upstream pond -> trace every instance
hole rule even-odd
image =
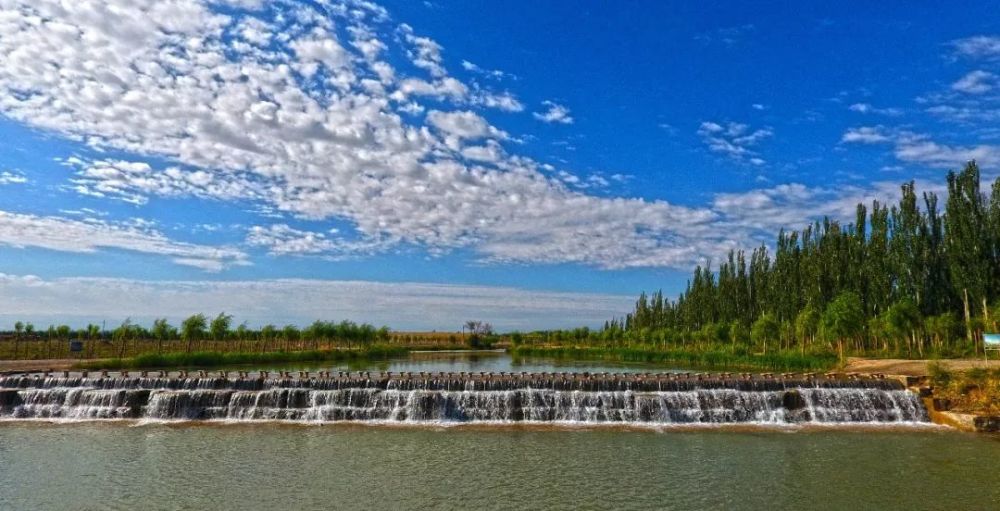
[[[502,350],[480,350],[478,351],[415,351],[406,356],[384,360],[339,362],[335,363],[326,362],[262,365],[254,368],[273,371],[283,370],[294,371],[304,370],[317,371],[321,370],[344,371],[437,372],[595,372],[633,373],[638,372],[679,372],[685,369],[659,364],[647,364],[601,361],[581,361],[526,357],[514,357]]]
[[[16,391],[21,409],[34,411],[36,420],[0,420],[0,509],[748,509],[997,509],[1000,505],[996,459],[1000,459],[1000,442],[996,437],[967,434],[927,424],[896,389],[796,389],[808,402],[812,420],[796,422],[782,399],[766,388],[733,397],[735,390],[673,391],[649,398],[663,407],[661,421],[639,427],[634,423],[613,424],[610,419],[641,399],[623,392],[596,394],[597,406],[557,400],[557,408],[581,415],[567,423],[455,423],[445,421],[348,423],[316,421],[164,421],[43,419],[53,412],[91,417],[121,409],[107,403],[118,391],[65,389],[60,382],[55,388]],[[515,360],[502,353],[428,353],[361,366],[329,365],[259,367],[268,370],[372,370],[402,372],[645,372],[669,370],[660,366]],[[473,410],[508,406],[505,391],[475,391],[459,404]],[[228,390],[223,392],[227,405],[204,408],[225,417],[269,409],[260,402],[236,409]],[[357,393],[343,404],[311,405],[317,411],[360,410]],[[194,395],[219,393],[195,389],[160,393],[157,402]],[[146,413],[162,410],[181,417],[186,409],[145,406]],[[342,391],[292,390],[278,392],[308,392],[328,396]],[[284,408],[282,413],[311,413],[312,408]],[[368,400],[389,391],[369,388]],[[736,415],[716,406],[747,409]],[[423,398],[420,408],[437,406]],[[873,408],[872,413],[857,414],[859,408]],[[390,412],[384,403],[371,409]],[[549,399],[542,388],[535,398]],[[590,412],[604,423],[591,423]]]

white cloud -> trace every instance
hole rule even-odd
[[[730,122],[723,124],[707,121],[701,123],[697,132],[710,151],[723,154],[736,161],[747,162],[758,166],[766,163],[753,148],[761,141],[772,136],[774,132],[769,128],[763,128],[752,130],[745,124]]]
[[[0,244],[18,248],[33,247],[66,252],[89,253],[101,248],[110,248],[170,257],[172,261],[178,264],[197,267],[209,271],[218,271],[233,265],[247,264],[247,255],[238,249],[229,247],[216,247],[173,241],[159,232],[141,224],[131,225],[104,221],[91,218],[79,220],[55,216],[40,216],[0,211]]]
[[[970,160],[976,160],[985,168],[995,168],[1000,162],[1000,146],[985,144],[970,146],[947,145],[936,142],[925,136],[919,135],[904,136],[897,140],[894,153],[897,158],[903,161],[928,165],[934,167],[946,169],[955,169],[960,167]]]
[[[516,78],[515,76],[500,70],[494,69],[485,69],[467,60],[463,60],[461,63],[462,67],[467,71],[494,79],[499,80],[505,78]]]
[[[898,108],[877,108],[868,103],[854,103],[848,107],[849,110],[860,113],[866,114],[870,113],[891,116],[898,116],[903,114],[902,110]]]
[[[489,108],[493,108],[508,112],[520,112],[524,110],[524,106],[515,96],[508,92],[498,93],[484,92],[475,96],[472,101],[475,104]]]
[[[502,132],[493,127],[482,117],[471,111],[453,112],[444,112],[433,110],[427,113],[427,119],[430,124],[448,136],[453,136],[466,139],[476,139],[488,136],[496,136]]]
[[[976,59],[995,59],[1000,58],[1000,36],[979,35],[952,41],[951,44],[955,52],[959,55]]]
[[[745,192],[717,194],[714,198],[712,208],[722,216],[719,227],[752,233],[754,237],[769,245],[773,244],[775,234],[779,228],[801,229],[811,221],[825,217],[844,222],[853,222],[857,204],[862,203],[869,205],[877,198],[883,205],[899,198],[899,182],[877,182],[865,187],[852,186],[822,187],[810,187],[797,183],[784,184]],[[928,183],[921,183],[921,190],[935,190]]]
[[[482,116],[470,111],[444,112],[433,110],[427,113],[427,122],[440,133],[446,146],[454,151],[463,152],[463,142],[470,141],[486,138],[501,140],[508,138],[506,133],[492,126]]]
[[[441,53],[442,48],[438,43],[427,37],[416,36],[412,28],[406,24],[402,24],[399,29],[403,34],[406,41],[412,45],[410,56],[415,66],[427,70],[432,76],[439,77],[444,77],[447,73],[444,67]]]
[[[415,78],[410,78],[402,81],[396,94],[392,96],[395,99],[405,99],[408,95],[423,96],[428,96],[442,100],[446,99],[463,100],[467,97],[469,90],[467,86],[456,79],[450,77],[446,77],[432,82]]]
[[[348,222],[355,229],[343,237],[312,233],[279,223],[248,232],[248,243],[276,254],[302,254],[324,257],[389,250],[399,246],[419,246],[434,254],[463,247],[484,261],[520,263],[580,263],[604,268],[685,267],[748,241],[748,231],[716,228],[725,215],[711,208],[684,207],[660,201],[587,195],[580,189],[601,183],[580,178],[570,184],[540,163],[510,151],[511,138],[473,110],[479,107],[514,109],[515,104],[448,75],[440,45],[405,26],[393,26],[382,8],[366,2],[303,4],[275,15],[275,6],[261,1],[256,12],[214,12],[216,3],[205,0],[135,1],[115,0],[0,0],[0,113],[13,120],[117,152],[114,159],[69,162],[77,172],[70,184],[82,193],[143,203],[151,196],[189,196],[227,201],[249,201],[262,215]],[[162,253],[183,264],[220,267],[245,261],[242,251],[181,244],[154,233],[106,224],[60,219],[33,233],[30,244],[76,251],[107,247]],[[764,162],[753,148],[773,132],[735,123],[704,123],[699,131],[711,150],[756,165]],[[534,113],[541,121],[568,124],[574,120],[566,107],[547,100],[547,111]],[[388,63],[401,53],[415,64],[399,70]],[[58,227],[68,226],[79,235],[66,242]],[[135,154],[167,163],[144,164]],[[102,242],[84,242],[95,230]],[[23,234],[8,230],[8,244]],[[50,217],[29,217],[32,224]]]
[[[934,141],[928,135],[899,130],[891,131],[880,126],[852,128],[846,131],[842,138],[844,143],[892,144],[894,156],[901,161],[922,164],[937,168],[955,169],[974,159],[985,167],[996,167],[1000,161],[1000,146],[984,144],[970,146],[950,145]]]
[[[951,89],[968,94],[983,94],[995,89],[997,82],[997,75],[983,70],[976,70],[970,72],[951,85]]]
[[[113,198],[136,204],[146,204],[150,195],[170,197],[185,196],[231,201],[240,200],[256,200],[265,198],[269,193],[248,175],[239,173],[210,172],[202,170],[184,170],[177,167],[169,167],[163,170],[155,169],[147,163],[118,160],[83,160],[74,156],[65,160],[66,164],[77,169],[76,177],[71,179],[72,189],[83,195]]]
[[[941,104],[932,106],[925,109],[928,113],[946,120],[966,124],[972,124],[986,122],[988,123],[1000,121],[1000,108],[992,107],[975,103],[968,103],[959,105]]]
[[[0,186],[6,185],[17,184],[24,184],[28,182],[28,179],[22,174],[9,171],[0,172]]]
[[[0,274],[0,316],[7,321],[26,320],[39,324],[68,321],[77,326],[106,319],[112,324],[127,317],[146,324],[156,318],[165,317],[175,324],[191,314],[225,311],[257,327],[267,323],[305,325],[317,319],[349,319],[404,330],[458,331],[464,321],[473,318],[489,321],[502,330],[576,327],[582,325],[598,326],[609,317],[620,316],[629,310],[635,297],[620,295],[535,291],[504,287],[432,284],[428,283],[312,280],[217,281],[149,281],[97,278],[65,278],[48,280],[33,276]]]
[[[340,238],[330,237],[325,233],[304,231],[293,228],[285,224],[276,224],[268,226],[252,226],[248,232],[246,243],[252,246],[265,247],[271,255],[322,256],[326,258],[336,260],[351,256],[372,254],[383,250],[391,244],[377,240],[348,241]]]
[[[875,127],[861,127],[848,129],[842,136],[841,141],[847,143],[859,143],[870,144],[886,142],[891,138],[886,134],[884,129],[880,125]]]
[[[546,123],[572,124],[574,122],[574,118],[570,115],[570,110],[562,105],[546,100],[541,103],[548,108],[545,112],[533,112],[533,116],[537,119]]]

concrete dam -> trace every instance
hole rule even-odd
[[[420,424],[504,423],[657,425],[740,424],[781,425],[806,424],[907,424],[928,422],[927,412],[918,397],[896,379],[827,374],[671,373],[614,374],[610,373],[459,373],[172,371],[121,372],[114,374],[104,372],[13,374],[0,376],[0,420],[280,421],[313,423],[338,422]]]

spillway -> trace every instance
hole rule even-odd
[[[744,374],[693,375],[689,374],[487,373],[299,373],[297,379],[288,373],[221,373],[214,377],[202,371],[196,377],[187,373],[132,376],[27,374],[0,376],[0,420],[81,420],[114,419],[180,421],[254,421],[412,423],[454,424],[473,423],[546,423],[652,425],[739,424],[855,424],[928,422],[927,413],[918,397],[893,379],[828,377],[809,375],[787,375],[779,377]]]

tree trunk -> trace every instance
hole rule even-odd
[[[991,328],[989,314],[989,310],[987,302],[985,295],[982,299],[983,311],[984,322],[983,324],[984,332],[989,330]]]
[[[979,346],[975,341],[971,326],[971,320],[967,288],[963,290],[963,295],[964,315],[967,333],[967,340],[973,343],[975,348],[975,352],[978,356],[979,350]]]

